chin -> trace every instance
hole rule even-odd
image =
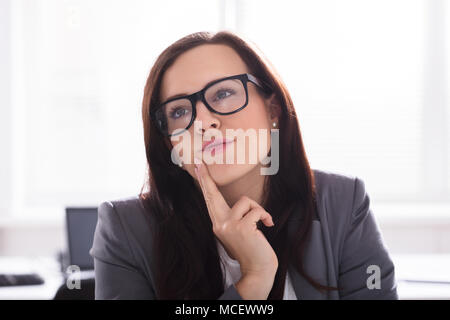
[[[212,164],[208,166],[210,174],[217,186],[224,186],[229,184],[243,177],[255,168],[257,166],[254,164]]]

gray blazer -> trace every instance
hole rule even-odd
[[[294,290],[298,299],[398,299],[393,263],[389,255],[373,213],[369,206],[370,201],[363,181],[358,177],[314,169],[317,193],[318,215],[312,225],[312,234],[306,250],[304,264],[306,273],[320,283],[330,286],[338,286],[339,290],[322,293],[313,287],[290,265],[289,270]],[[93,245],[89,253],[94,257],[95,270],[95,299],[156,299],[152,267],[151,237],[148,219],[137,196],[129,198],[101,203],[98,210],[98,222],[96,227]],[[219,299],[242,299],[233,284],[226,289]],[[288,232],[292,232],[301,220],[299,216],[292,217]],[[375,288],[369,284],[376,284],[377,276],[379,280]]]

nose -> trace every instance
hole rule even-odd
[[[196,107],[196,121],[201,121],[202,125],[201,124],[201,130],[199,130],[200,128],[196,128],[197,132],[197,133],[202,134],[208,129],[212,128],[219,129],[220,127],[220,122],[218,118],[206,107],[202,101],[198,101]]]

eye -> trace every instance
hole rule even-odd
[[[186,114],[190,111],[186,109],[181,107],[176,107],[172,109],[169,114],[170,114],[170,118],[174,119],[178,119],[186,115]]]
[[[235,93],[234,90],[230,89],[220,89],[222,90],[218,90],[215,95],[214,101],[221,100],[225,98],[234,94]]]

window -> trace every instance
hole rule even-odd
[[[0,38],[11,47],[10,55],[2,53],[11,63],[11,99],[0,112],[13,120],[10,126],[2,126],[0,142],[11,158],[2,160],[9,177],[0,183],[0,190],[9,190],[12,201],[4,211],[19,216],[31,216],[37,210],[50,217],[62,212],[66,205],[95,205],[102,201],[138,194],[145,180],[146,168],[140,109],[146,77],[157,55],[172,42],[188,33],[206,30],[233,29],[256,43],[273,63],[290,91],[295,104],[306,148],[312,167],[356,175],[363,179],[371,196],[379,202],[450,201],[450,102],[449,73],[450,6],[445,0],[313,1],[224,0],[180,1],[106,1],[10,0],[10,36]],[[5,75],[0,80],[7,83]]]
[[[159,53],[171,43],[185,34],[205,29],[214,30],[218,28],[219,14],[218,3],[214,1],[161,1],[157,3],[150,1],[97,1],[22,0],[11,2],[13,43],[14,105],[14,113],[15,176],[16,210],[19,215],[34,211],[29,209],[43,208],[42,214],[53,214],[66,205],[87,205],[114,198],[138,194],[145,180],[146,164],[140,112],[144,86],[151,66]]]
[[[374,198],[381,201],[449,201],[450,197],[449,159],[447,155],[450,143],[446,130],[449,126],[449,106],[448,67],[450,54],[444,50],[449,40],[449,25],[443,26],[450,16],[447,1],[402,0],[362,1],[355,0],[333,1],[279,1],[275,6],[272,1],[249,0],[241,3],[240,14],[244,17],[239,26],[262,50],[274,64],[287,84],[295,104],[308,154],[313,168],[325,169],[356,175],[365,180],[367,189]]]

